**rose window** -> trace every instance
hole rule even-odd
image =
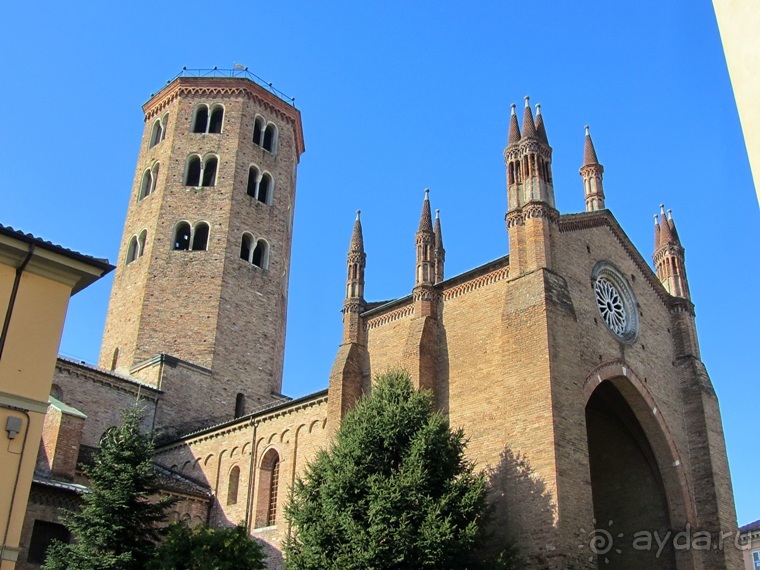
[[[595,289],[597,304],[601,313],[602,317],[609,328],[616,334],[622,336],[625,332],[626,320],[626,313],[622,299],[612,283],[610,283],[607,279],[601,278],[596,281]]]
[[[599,262],[593,271],[592,280],[596,303],[601,316],[608,329],[620,340],[627,343],[633,342],[638,334],[638,313],[637,304],[632,289],[621,272],[607,262]]]

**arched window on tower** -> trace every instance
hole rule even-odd
[[[139,249],[138,240],[137,236],[132,236],[129,242],[125,261],[127,265],[131,263],[136,260],[139,255]]]
[[[243,393],[237,393],[236,399],[235,410],[235,418],[241,418],[245,413],[245,397]]]
[[[152,192],[153,186],[153,174],[151,169],[146,169],[144,173],[141,181],[140,190],[138,196],[138,200],[141,200],[148,196]]]
[[[253,165],[249,167],[249,172],[246,191],[248,196],[255,198],[256,197],[258,182],[259,184],[259,172],[257,168]]]
[[[222,128],[224,112],[224,108],[219,105],[213,107],[209,118],[208,129],[207,133],[222,133]]]
[[[207,130],[209,116],[209,112],[208,108],[204,103],[196,107],[194,119],[192,133],[205,133]]]
[[[254,123],[253,138],[253,142],[257,145],[262,146],[262,135],[264,128],[264,121],[262,117],[258,116],[255,119]]]
[[[137,257],[142,257],[144,252],[147,236],[147,230],[143,229],[140,233],[137,240],[138,250]]]
[[[120,351],[118,347],[116,347],[113,353],[111,367],[111,371],[115,370],[117,368]]]
[[[161,119],[156,119],[153,125],[150,138],[149,149],[153,147],[163,140],[163,127]]]
[[[215,186],[216,182],[218,159],[214,156],[209,156],[204,161],[202,169],[202,186],[207,187]]]
[[[256,527],[264,527],[275,526],[277,521],[278,498],[280,467],[280,458],[278,452],[274,449],[269,449],[265,454],[262,460],[259,475],[259,488],[255,520],[256,522]]]
[[[189,223],[182,221],[175,226],[174,235],[172,241],[172,250],[190,250],[191,228]]]
[[[267,269],[268,265],[269,247],[267,242],[262,239],[257,240],[257,241],[251,257],[251,263],[256,266],[262,269]]]
[[[253,238],[249,233],[244,233],[242,237],[241,243],[240,258],[250,263],[253,246]]]
[[[259,201],[266,204],[271,204],[270,198],[273,185],[272,178],[270,174],[264,173],[261,177],[258,187],[256,198]]]
[[[277,128],[273,123],[269,123],[266,127],[263,138],[263,143],[262,145],[264,149],[272,153],[276,153],[277,132]]]
[[[185,186],[201,186],[201,179],[202,165],[201,158],[197,155],[192,155],[187,159],[185,178]]]
[[[240,470],[238,466],[236,466],[231,469],[229,476],[228,488],[227,497],[227,505],[234,505],[237,503],[240,477]]]
[[[208,245],[209,231],[209,225],[204,222],[198,222],[193,229],[192,246],[192,250],[206,250]]]

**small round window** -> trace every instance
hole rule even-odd
[[[593,285],[596,303],[601,316],[609,330],[620,340],[624,342],[633,342],[638,334],[638,314],[635,297],[630,286],[627,281],[619,271],[611,265],[605,262],[600,262],[595,267],[592,276]]]

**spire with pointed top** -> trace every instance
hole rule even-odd
[[[672,210],[666,211],[664,205],[660,204],[660,215],[655,214],[655,247],[653,259],[657,275],[660,281],[669,293],[675,297],[690,298],[688,283],[685,270],[684,250],[679,239],[672,216]]]
[[[361,211],[357,209],[356,213],[356,217],[351,238],[349,250],[350,253],[364,253],[363,235],[360,217]]]
[[[603,189],[603,177],[604,167],[599,163],[590,134],[589,126],[585,125],[585,136],[583,164],[580,171],[584,186],[584,192],[586,211],[593,211],[605,208],[605,197]]]
[[[416,285],[432,285],[434,282],[434,252],[435,236],[433,228],[429,196],[429,189],[425,189],[425,195],[419,224],[415,239],[416,247]]]
[[[523,117],[522,134],[523,139],[537,136],[536,129],[531,110],[530,105],[530,100],[529,96],[525,96],[525,104]]]
[[[598,160],[590,133],[589,125],[585,125],[585,136],[584,155],[584,159],[583,166],[586,166],[594,164],[599,164]]]
[[[511,112],[509,129],[508,140],[508,146],[515,145],[519,143],[521,138],[520,130],[518,122],[516,115],[516,105],[512,103],[511,108]]]
[[[535,125],[538,138],[543,142],[548,145],[548,140],[541,112],[541,105],[536,103],[536,118]]]
[[[436,284],[442,282],[444,277],[445,250],[443,246],[442,232],[440,218],[440,210],[436,210],[434,229],[434,273],[435,277],[434,281]]]
[[[433,232],[432,219],[429,198],[429,189],[425,189],[425,194],[422,211],[418,228],[418,233],[423,231],[428,232]]]

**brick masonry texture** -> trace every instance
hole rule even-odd
[[[509,146],[504,159],[518,176],[507,187],[509,255],[437,284],[420,283],[409,296],[363,312],[364,298],[347,298],[343,335],[329,378],[329,390],[291,401],[280,396],[296,171],[303,145],[299,112],[247,80],[224,78],[179,78],[144,105],[146,119],[98,367],[59,359],[54,381],[63,401],[87,415],[83,425],[50,414],[39,469],[59,464],[69,474],[72,449],[97,447],[101,434],[139,399],[145,410],[145,426],[160,438],[155,459],[170,475],[165,491],[181,498],[169,518],[226,527],[243,522],[266,545],[270,569],[282,568],[281,542],[291,532],[283,513],[290,487],[319,450],[327,447],[342,417],[372,386],[372,377],[392,368],[408,368],[416,386],[432,390],[436,405],[468,439],[467,456],[488,474],[493,514],[490,551],[514,542],[533,569],[596,568],[739,569],[742,562],[736,550],[633,552],[605,563],[588,551],[590,530],[611,520],[629,541],[637,530],[698,528],[713,535],[737,530],[719,406],[699,351],[691,299],[671,296],[607,209],[561,216],[554,208],[550,150],[545,138],[531,137]],[[615,269],[633,293],[639,323],[637,337],[624,343],[606,327],[595,300],[593,274],[600,261]],[[216,186],[191,189],[183,184],[186,159],[191,153],[219,155]],[[210,237],[207,251],[172,251],[172,231],[179,220],[209,223]],[[192,114],[198,104],[225,106],[221,134],[191,133]],[[239,258],[243,231],[268,241],[271,255],[265,271]],[[270,206],[245,194],[250,165],[273,175],[275,192]],[[278,125],[278,152],[269,153],[251,141],[255,116]],[[24,529],[28,533],[35,518],[56,521],[54,493],[48,489],[31,501]],[[158,161],[161,165],[154,193],[138,201],[142,175]],[[148,235],[143,256],[125,265],[129,240],[145,229]],[[166,139],[148,149],[153,122],[168,112]],[[234,417],[239,396],[244,397],[243,415]],[[279,473],[276,502],[272,499],[274,471]],[[77,470],[73,481],[87,483]]]

